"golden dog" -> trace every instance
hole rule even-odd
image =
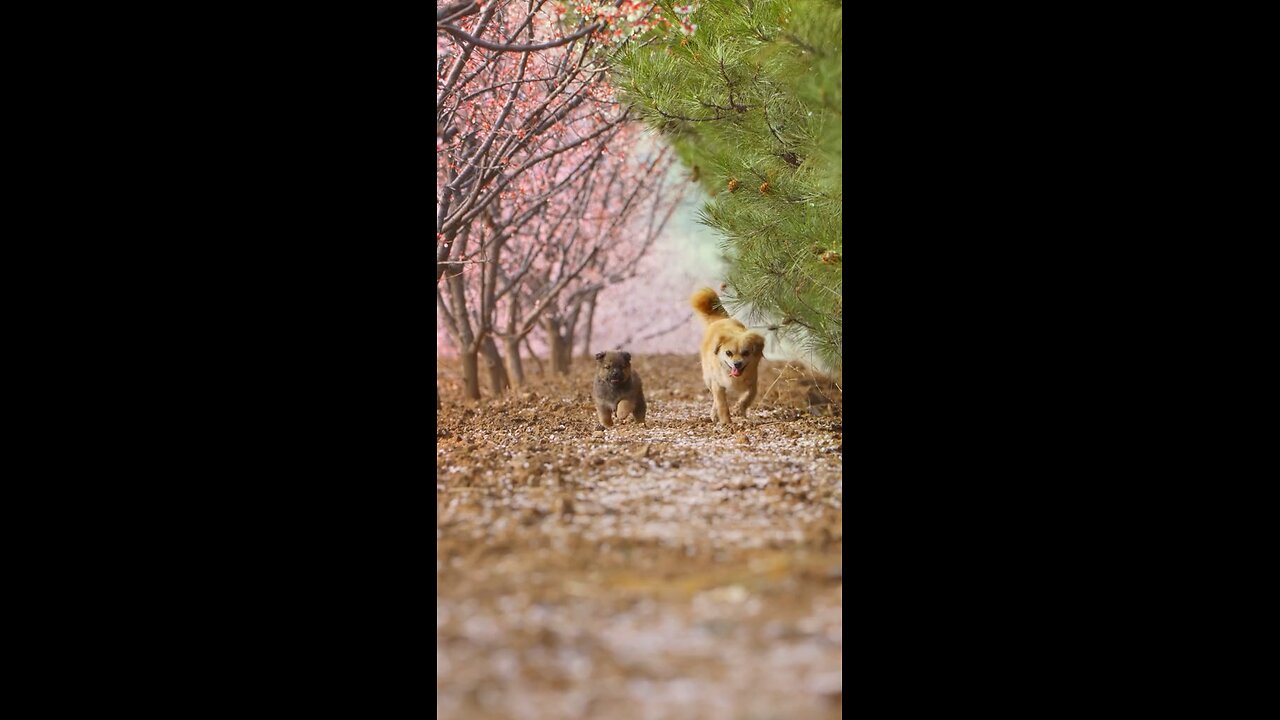
[[[734,413],[744,417],[757,392],[757,371],[765,343],[764,336],[748,330],[742,323],[731,318],[721,305],[717,294],[711,288],[703,288],[692,294],[691,305],[707,324],[701,344],[701,360],[704,382],[713,395],[713,418],[717,423],[730,424],[728,389],[742,394],[734,407]]]

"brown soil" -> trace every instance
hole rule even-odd
[[[750,418],[727,428],[714,426],[696,355],[637,357],[633,361],[645,384],[648,422],[598,432],[590,391],[592,363],[576,359],[569,377],[531,377],[529,386],[500,399],[465,402],[456,363],[441,359],[437,379],[441,395],[437,440],[437,716],[447,718],[822,718],[838,716],[842,702],[842,394],[837,385],[795,365],[765,362],[760,372],[760,395]]]

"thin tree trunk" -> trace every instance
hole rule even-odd
[[[598,292],[593,292],[588,302],[588,308],[584,344],[582,348],[582,358],[584,361],[592,359],[594,355],[591,344],[593,332],[593,321]]]
[[[520,339],[508,337],[504,341],[509,374],[513,386],[518,387],[523,387],[526,383],[522,362],[519,350]]]
[[[574,344],[574,336],[572,326],[566,326],[566,331],[564,340],[561,345],[561,349],[562,355],[561,362],[563,366],[562,373],[567,374],[570,368],[572,359]]]
[[[563,323],[564,331],[564,341],[562,345],[564,372],[567,374],[571,365],[576,338],[575,330],[577,325],[578,309],[575,309],[568,320]]]
[[[453,320],[457,327],[450,327],[451,332],[456,332],[455,343],[457,345],[463,371],[465,397],[470,400],[480,400],[478,368],[478,345],[475,341],[475,335],[472,329],[465,299],[465,280],[461,272],[445,273],[445,284],[448,291]],[[460,256],[465,253],[469,236],[465,230],[458,235],[458,252]]]
[[[537,371],[539,375],[545,375],[545,369],[540,359],[533,350],[527,334],[523,339],[525,346],[528,351],[530,358],[534,360],[537,367]]]
[[[480,399],[478,367],[478,352],[470,347],[465,347],[460,350],[460,356],[464,381],[464,391],[467,398],[473,400]]]
[[[564,330],[563,343],[561,347],[563,355],[562,359],[563,367],[562,373],[567,374],[571,366],[582,307],[582,301],[578,301],[574,306],[568,318],[561,323]]]
[[[568,374],[568,364],[566,360],[565,339],[560,330],[561,320],[549,314],[544,317],[544,327],[548,335],[549,357],[553,371],[560,374]]]
[[[511,387],[506,369],[495,342],[491,336],[486,335],[481,343],[480,353],[484,358],[488,374],[490,389],[495,397],[499,397]]]
[[[512,293],[509,303],[506,333],[504,341],[509,374],[513,385],[517,387],[525,386],[525,376],[519,351],[520,337],[516,336],[520,303],[518,293]]]

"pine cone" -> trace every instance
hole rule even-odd
[[[739,184],[738,180],[735,178],[730,178],[728,182],[728,188],[731,192],[736,190]]]
[[[825,264],[831,265],[838,264],[841,260],[841,256],[837,253],[833,251],[826,251],[821,256],[821,261]]]
[[[768,181],[762,183],[759,187],[759,192],[763,194],[767,194],[770,186]]]

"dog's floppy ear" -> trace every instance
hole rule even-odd
[[[758,334],[752,334],[750,341],[753,352],[763,358],[763,352],[765,345],[765,338]]]
[[[631,353],[624,351],[621,355],[625,363],[630,364],[631,358]]]
[[[605,353],[603,352],[599,352],[595,354],[595,358],[598,363],[602,361],[605,355]]]

